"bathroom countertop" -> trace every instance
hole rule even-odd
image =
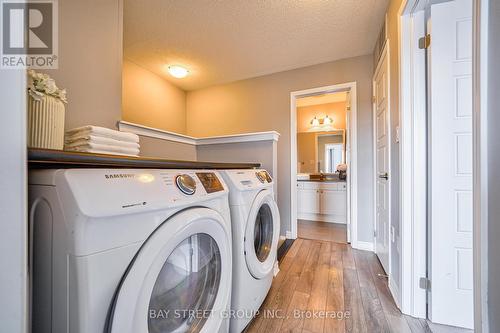
[[[211,162],[193,161],[171,160],[158,158],[144,157],[132,157],[116,155],[85,153],[46,149],[28,149],[28,168],[35,169],[82,168],[113,168],[168,169],[251,169],[260,167],[261,163],[227,163]]]
[[[301,182],[319,182],[323,183],[340,182],[346,182],[346,180],[338,179],[338,178],[336,179],[327,179],[323,180],[315,179],[299,179],[296,181]]]

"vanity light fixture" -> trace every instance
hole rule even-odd
[[[326,116],[323,120],[323,125],[331,125],[333,122],[332,118],[330,118],[327,114]]]
[[[311,122],[310,123],[312,127],[318,127],[320,125],[320,121],[318,120],[316,116],[311,120]]]
[[[333,127],[333,119],[327,115],[323,118],[318,119],[316,116],[310,121],[311,129],[312,130],[330,131]]]
[[[177,65],[170,65],[167,69],[170,75],[176,78],[185,78],[189,73],[188,69],[187,69],[184,67]]]

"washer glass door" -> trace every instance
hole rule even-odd
[[[130,264],[119,285],[111,306],[106,333],[173,333],[190,332],[211,333],[225,330],[229,322],[223,315],[229,308],[231,285],[231,239],[227,223],[219,213],[207,208],[191,208],[171,217],[154,231],[143,243]]]
[[[211,312],[219,288],[221,269],[221,258],[219,249],[214,239],[206,234],[196,234],[187,238],[176,247],[167,259],[160,272],[154,285],[149,305],[149,312],[148,323],[149,333],[180,332],[199,332],[208,318],[203,314]]]

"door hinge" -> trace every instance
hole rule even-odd
[[[418,43],[419,49],[426,49],[430,46],[431,40],[431,36],[430,34],[426,34],[425,36],[420,38]]]
[[[431,282],[428,278],[424,277],[421,277],[419,281],[419,287],[422,289],[430,291],[431,287]]]
[[[377,235],[377,231],[375,229],[373,232],[373,235],[376,239]]]
[[[376,101],[376,96],[372,96],[372,103],[375,103]]]

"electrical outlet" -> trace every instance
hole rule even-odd
[[[397,126],[396,129],[396,143],[399,143],[400,141],[400,126]]]

